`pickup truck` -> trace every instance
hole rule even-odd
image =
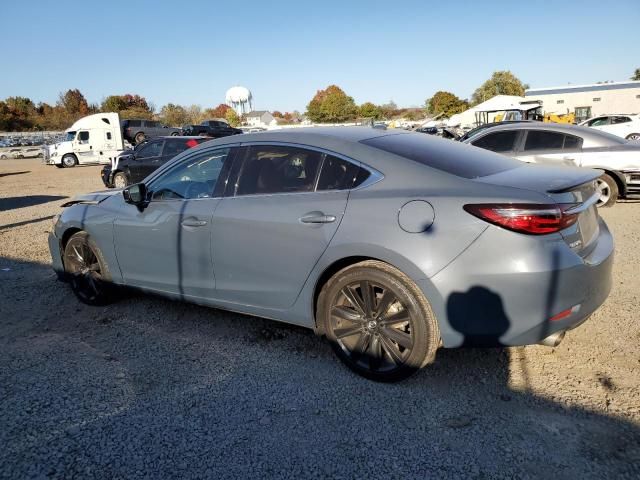
[[[225,122],[216,120],[207,120],[198,125],[185,125],[182,129],[182,135],[191,136],[204,136],[213,138],[217,138],[244,133],[242,130],[232,127]]]

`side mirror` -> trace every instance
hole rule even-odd
[[[124,198],[125,202],[131,204],[141,207],[145,206],[147,199],[147,189],[144,183],[138,183],[125,188],[122,193]]]

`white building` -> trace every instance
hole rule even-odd
[[[253,127],[259,127],[264,128],[277,126],[277,121],[270,112],[266,111],[251,111],[246,116],[246,122],[248,126]]]
[[[623,114],[640,113],[640,81],[626,81],[609,83],[585,85],[570,85],[558,87],[528,89],[525,93],[526,100],[538,100],[542,101],[543,110],[545,114],[551,113],[558,114],[575,113],[576,123],[595,116],[618,113]]]

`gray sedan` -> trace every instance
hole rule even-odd
[[[518,123],[497,124],[491,127],[479,129],[476,134],[471,133],[463,142],[512,157],[525,162],[542,164],[576,166],[601,169],[605,172],[598,181],[597,185],[601,195],[598,206],[612,206],[619,196],[624,197],[629,193],[640,193],[640,143],[628,141],[612,134],[586,127],[538,122],[523,122]]]
[[[558,344],[565,332],[586,320],[607,298],[611,284],[613,239],[596,209],[595,170],[530,165],[487,151],[422,134],[355,127],[285,130],[221,138],[184,152],[141,182],[122,190],[99,192],[74,198],[56,220],[49,242],[55,271],[70,282],[79,300],[96,306],[113,300],[123,286],[204,305],[260,316],[307,327],[327,337],[340,360],[359,374],[380,381],[400,380],[434,360],[438,347]]]

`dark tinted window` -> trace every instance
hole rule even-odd
[[[322,157],[322,153],[294,147],[268,146],[253,146],[248,149],[247,155],[238,183],[237,195],[276,193],[303,192],[313,191]]]
[[[339,190],[352,188],[355,182],[360,167],[351,162],[330,155],[326,155],[318,183],[317,190]]]
[[[566,149],[572,149],[579,148],[581,144],[581,139],[570,135],[566,135],[564,140],[564,144],[563,148]]]
[[[160,122],[147,120],[145,122],[145,127],[153,128],[157,128],[161,126]]]
[[[408,133],[404,134],[392,134],[361,141],[361,143],[395,154],[441,171],[465,178],[475,178],[489,175],[521,166],[519,161],[480,150],[474,150],[448,140],[438,139],[428,135]]]
[[[529,130],[527,136],[524,149],[525,151],[534,150],[541,150],[562,149],[565,136],[561,133],[539,130]]]
[[[141,121],[139,120],[127,120],[126,123],[127,121],[126,125],[129,127],[140,127],[141,125]]]
[[[516,140],[518,136],[518,131],[514,130],[509,131],[501,131],[488,134],[472,143],[474,146],[495,152],[503,152],[512,151]]]
[[[87,131],[83,131],[79,132],[79,140],[82,141],[88,141],[89,139],[89,132]]]
[[[614,124],[624,123],[631,122],[631,118],[623,116],[615,116],[611,118],[611,123]]]
[[[597,118],[592,120],[587,123],[587,125],[591,127],[598,126],[606,125],[610,124],[609,117],[599,117]]]
[[[200,139],[170,139],[166,140],[163,152],[163,156],[168,156],[172,157],[190,148],[192,148],[198,145],[208,139],[204,138]]]
[[[157,200],[166,200],[204,198],[212,197],[217,182],[230,155],[231,149],[226,148],[215,150],[210,150],[192,155],[153,181],[149,188],[152,192],[152,199]]]
[[[156,141],[154,142],[150,142],[139,149],[136,155],[137,158],[146,158],[160,156],[162,152],[162,147],[163,141]]]

